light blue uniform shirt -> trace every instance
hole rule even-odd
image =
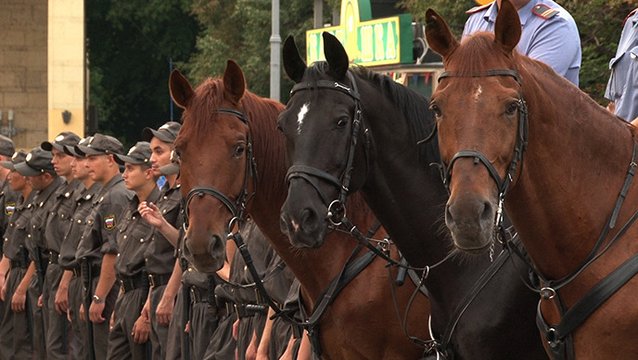
[[[519,17],[522,27],[522,34],[517,49],[521,54],[542,62],[548,65],[561,75],[576,85],[579,83],[579,72],[581,64],[581,47],[580,38],[577,26],[573,18],[567,11],[551,0],[533,0],[518,10]],[[491,5],[470,15],[464,26],[463,38],[477,31],[494,31],[498,8],[495,1]],[[547,19],[535,15],[532,11],[537,4],[544,4],[553,9],[559,12]]]
[[[638,117],[638,11],[636,11],[625,22],[615,57],[611,59],[609,66],[611,70],[611,75],[606,88],[605,97],[610,100],[615,102],[615,114],[628,122]]]

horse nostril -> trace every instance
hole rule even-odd
[[[305,208],[301,213],[300,219],[301,223],[302,230],[307,233],[311,232],[316,228],[318,220],[318,217],[315,211],[309,208]]]
[[[455,222],[449,205],[446,205],[445,208],[445,219],[448,224]]]
[[[482,203],[483,208],[480,214],[481,220],[484,221],[493,221],[493,216],[492,206],[490,202],[486,201]]]
[[[287,222],[285,214],[282,213],[280,216],[279,220],[280,230],[283,233],[288,233],[290,229]]]

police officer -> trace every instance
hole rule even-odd
[[[71,272],[71,277],[68,284],[68,315],[71,322],[71,328],[73,333],[71,349],[73,350],[72,359],[85,359],[89,357],[88,348],[87,323],[79,320],[79,310],[82,303],[83,285],[80,276],[80,265],[75,256],[79,241],[87,223],[87,218],[91,212],[94,198],[101,189],[101,185],[93,180],[89,175],[85,157],[81,156],[74,151],[74,146],[67,145],[62,148],[67,155],[74,157],[71,163],[72,176],[75,180],[80,181],[83,185],[72,195],[76,205],[71,219],[69,228],[64,236],[60,249],[59,265],[65,270],[65,277]],[[86,146],[92,137],[88,137],[80,140],[79,145]],[[56,298],[63,298],[63,295],[56,295]],[[59,288],[58,293],[64,290]]]
[[[183,218],[181,204],[182,199],[176,174],[165,175],[161,173],[160,168],[171,163],[170,157],[174,142],[182,124],[175,122],[168,122],[156,130],[147,127],[142,130],[142,140],[149,142],[152,153],[150,158],[153,175],[157,179],[163,176],[166,180],[161,190],[161,196],[156,204],[143,202],[140,211],[143,216],[150,210],[156,210],[162,217],[151,219],[145,216],[148,222],[155,227],[155,231],[145,253],[146,265],[151,285],[150,307],[151,329],[151,342],[153,350],[153,358],[162,359],[166,358],[169,327],[173,315],[176,296],[179,290],[182,272],[179,263],[174,257],[178,234],[177,229],[181,228]]]
[[[581,64],[581,48],[578,28],[572,16],[563,8],[552,0],[510,0],[517,9],[522,26],[522,33],[517,48],[520,53],[542,62],[550,66],[558,73],[576,85],[579,83],[579,72]],[[497,1],[484,5],[475,7],[467,11],[470,16],[466,22],[463,34],[463,38],[475,32],[482,31],[493,32],[498,10],[502,0]]]
[[[52,156],[52,164],[57,175],[66,181],[55,192],[51,198],[52,204],[45,222],[44,235],[44,245],[48,254],[49,263],[46,270],[43,293],[43,309],[46,327],[46,337],[47,359],[65,359],[69,353],[69,325],[67,317],[68,305],[68,286],[73,274],[70,270],[65,272],[59,264],[59,257],[62,241],[70,226],[76,203],[74,197],[81,183],[73,178],[71,164],[73,157],[64,152],[64,147],[77,145],[80,139],[74,132],[62,132],[51,142],[46,141],[40,145],[43,150],[51,152]]]
[[[31,215],[29,232],[26,243],[29,254],[34,262],[36,269],[36,276],[29,287],[29,296],[32,303],[38,305],[33,307],[34,331],[34,348],[36,359],[55,357],[63,358],[65,356],[66,346],[52,349],[49,354],[46,345],[47,325],[49,325],[47,308],[43,307],[42,296],[45,285],[45,276],[50,260],[44,233],[47,221],[54,203],[53,195],[64,183],[64,179],[60,178],[55,171],[52,162],[52,153],[44,150],[38,146],[30,151],[25,158],[25,162],[16,164],[15,168],[21,175],[26,176],[34,191],[33,210]],[[59,321],[64,323],[65,317],[61,316]]]
[[[151,150],[148,142],[139,142],[128,151],[127,155],[116,155],[116,160],[125,167],[123,178],[127,189],[134,191],[135,195],[128,204],[124,215],[118,227],[116,242],[119,253],[115,266],[118,278],[121,284],[121,288],[113,315],[114,320],[109,336],[108,359],[145,359],[150,358],[150,343],[148,342],[150,330],[150,320],[147,314],[141,311],[147,301],[149,290],[149,280],[145,265],[144,254],[153,234],[153,229],[141,216],[138,210],[139,204],[143,201],[156,203],[160,196],[160,192],[156,185],[150,162]]]
[[[19,196],[18,192],[13,191],[9,185],[8,176],[10,172],[10,169],[4,167],[0,167],[0,237],[5,233],[10,218],[15,208],[17,199]],[[6,161],[9,163],[15,151],[14,142],[9,138],[0,134],[0,161]],[[4,285],[5,278],[10,266],[8,259],[0,260],[0,290]],[[1,320],[5,302],[0,299],[0,322]],[[2,255],[2,248],[3,242],[0,240],[0,258]]]
[[[10,170],[8,181],[11,188],[20,194],[3,239],[4,246],[3,261],[6,259],[10,262],[10,266],[5,285],[1,291],[1,297],[6,301],[6,305],[0,326],[0,354],[13,354],[15,359],[31,359],[33,355],[33,322],[30,315],[30,307],[34,305],[27,300],[27,290],[35,271],[35,266],[29,257],[25,242],[27,237],[32,209],[32,198],[34,193],[26,177],[19,174],[15,169],[15,165],[24,162],[27,154],[22,151],[17,151],[13,156],[10,162],[4,161],[0,163],[1,166]]]
[[[132,197],[132,193],[125,188],[114,154],[119,154],[123,152],[123,146],[118,140],[110,136],[97,133],[89,140],[88,145],[77,145],[74,149],[78,154],[87,157],[86,166],[92,180],[101,184],[103,189],[94,198],[93,208],[88,218],[88,222],[81,237],[75,257],[80,261],[82,280],[86,288],[84,300],[80,310],[80,317],[87,315],[92,327],[91,333],[86,334],[94,343],[86,345],[94,351],[95,359],[106,359],[108,342],[109,322],[119,287],[115,286],[116,277],[114,268],[117,255],[117,247],[115,241],[117,224],[121,220],[128,203]]]
[[[616,54],[610,61],[609,66],[611,73],[606,90],[605,97],[612,102],[608,108],[618,116],[627,121],[631,121],[638,117],[638,9],[634,9],[627,17],[624,22],[624,27],[619,42]]]

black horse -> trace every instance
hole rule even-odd
[[[533,317],[537,296],[525,287],[521,278],[527,278],[527,268],[519,259],[497,249],[492,262],[489,256],[471,256],[452,253],[449,236],[442,228],[442,219],[448,194],[441,181],[439,169],[429,164],[439,162],[436,137],[431,135],[434,128],[434,121],[426,98],[398,84],[389,78],[358,67],[350,69],[348,57],[340,42],[330,34],[323,33],[325,60],[308,68],[300,56],[293,39],[289,36],[284,45],[284,66],[289,77],[296,82],[286,109],[280,116],[278,126],[286,136],[288,157],[292,165],[288,173],[289,191],[287,200],[282,208],[281,225],[296,246],[317,247],[321,245],[330,221],[337,224],[347,216],[347,210],[341,206],[347,193],[362,189],[369,204],[410,264],[417,267],[431,266],[425,280],[432,307],[431,330],[437,342],[436,348],[449,359],[546,359]]]

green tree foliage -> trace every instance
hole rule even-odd
[[[193,5],[193,12],[203,30],[197,38],[197,52],[185,66],[189,79],[197,84],[207,77],[222,76],[228,59],[234,59],[241,67],[245,74],[249,90],[261,96],[269,96],[270,68],[271,5],[270,1],[256,0],[232,0],[216,1],[196,0]],[[280,32],[283,43],[287,35],[293,35],[299,47],[303,49],[305,42],[305,31],[312,27],[313,7],[313,0],[280,0]],[[288,92],[292,85],[282,70],[281,99],[286,102]]]
[[[90,79],[90,104],[97,107],[99,123],[98,131],[113,134],[129,145],[139,140],[142,127],[157,127],[169,119],[170,115],[169,95],[167,86],[170,60],[178,64],[189,59],[194,48],[196,35],[199,31],[198,25],[190,12],[191,0],[130,0],[124,1],[96,0],[87,2],[87,26]]]

